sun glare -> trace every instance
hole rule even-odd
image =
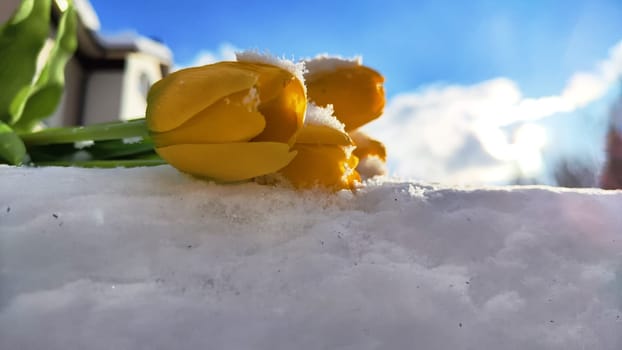
[[[542,170],[543,162],[541,152],[547,142],[547,134],[544,128],[535,124],[528,123],[521,126],[514,132],[514,141],[512,147],[513,157],[520,169],[523,176],[532,176],[537,174]]]
[[[63,12],[67,10],[68,6],[68,2],[65,0],[56,0],[56,2],[61,12]]]

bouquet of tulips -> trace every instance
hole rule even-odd
[[[11,153],[8,147],[0,151],[6,162],[17,164],[105,167],[157,165],[167,163],[186,173],[220,182],[233,182],[251,180],[266,182],[285,181],[297,188],[320,186],[335,190],[353,188],[362,178],[379,174],[376,167],[362,166],[372,161],[383,164],[386,156],[384,146],[358,130],[363,125],[381,115],[385,101],[382,76],[357,60],[323,57],[296,63],[253,52],[239,53],[236,61],[224,62],[179,70],[156,82],[149,91],[145,118],[124,122],[117,122],[87,126],[46,129],[36,132],[10,129],[11,124],[5,124],[4,142],[24,154]]]

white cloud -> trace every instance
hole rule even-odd
[[[524,97],[517,84],[507,78],[499,78],[467,86],[429,86],[419,91],[400,94],[389,100],[383,117],[365,128],[371,133],[387,144],[390,168],[397,176],[456,184],[504,183],[521,172],[525,175],[536,175],[542,166],[541,151],[545,144],[546,136],[544,129],[536,124],[539,119],[563,112],[571,112],[601,98],[622,74],[622,41],[611,49],[608,59],[598,63],[592,71],[576,73],[570,78],[565,87],[558,95],[530,98]],[[507,126],[523,125],[517,128]]]
[[[195,56],[193,60],[189,62],[177,63],[175,70],[187,67],[200,66],[217,62],[222,61],[230,61],[235,60],[235,52],[242,51],[235,46],[229,43],[222,43],[216,51],[208,50],[202,50]]]

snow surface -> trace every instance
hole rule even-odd
[[[323,55],[319,55],[312,59],[305,60],[304,62],[306,67],[308,71],[307,75],[312,76],[319,73],[331,72],[336,70],[340,68],[347,68],[354,67],[362,65],[362,57],[358,56],[353,58],[345,58],[338,56],[330,56],[325,54]]]
[[[324,107],[318,106],[313,102],[310,101],[307,106],[304,123],[311,125],[315,125],[326,126],[340,131],[345,132],[345,124],[341,123],[334,115],[334,109],[332,104],[328,104],[328,105]]]
[[[251,184],[219,185],[195,179],[166,166],[133,169],[18,168],[3,166],[0,172],[0,349],[603,349],[620,350],[622,341],[622,191],[566,190],[545,187],[451,188],[388,180],[368,183],[356,193],[298,192],[288,188]]]
[[[302,84],[306,93],[306,88],[304,76],[305,66],[303,62],[298,62],[296,63],[290,60],[273,56],[268,53],[263,53],[253,50],[245,50],[247,51],[235,52],[236,60],[240,62],[259,63],[276,66],[287,71],[296,77]]]

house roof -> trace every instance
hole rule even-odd
[[[133,32],[128,32],[112,36],[104,35],[99,32],[100,26],[99,19],[89,0],[74,0],[74,4],[77,11],[79,20],[78,35],[79,48],[76,54],[79,59],[98,65],[107,65],[106,61],[115,61],[122,60],[126,57],[128,53],[139,52],[146,53],[159,59],[162,66],[167,68],[172,65],[172,53],[168,47],[162,43]],[[57,21],[60,16],[62,7],[65,0],[56,0],[54,8],[54,16]]]
[[[97,32],[100,28],[100,24],[99,19],[95,11],[92,6],[88,0],[74,0],[74,6],[79,14],[83,25],[93,31]]]

